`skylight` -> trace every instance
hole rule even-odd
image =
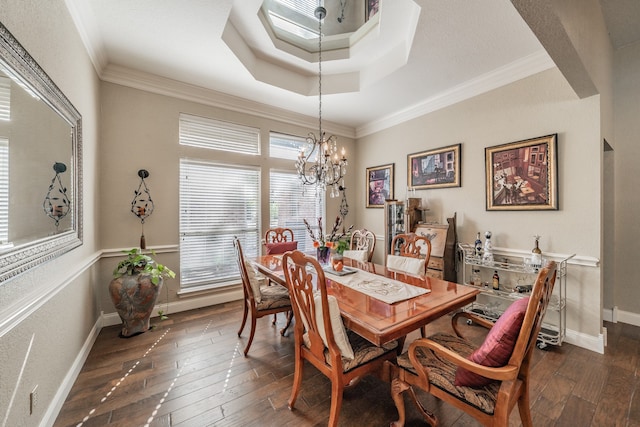
[[[276,2],[281,4],[303,15],[313,18],[315,18],[314,12],[318,5],[318,1],[310,0],[276,0]]]
[[[282,30],[307,40],[317,38],[318,32],[304,26],[299,23],[286,18],[277,14],[272,11],[269,11],[269,14],[272,25]]]

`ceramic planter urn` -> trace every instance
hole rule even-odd
[[[148,330],[150,326],[150,318],[154,308],[163,281],[161,277],[158,285],[152,284],[150,275],[139,274],[137,275],[124,275],[111,281],[109,285],[109,293],[116,309],[123,323],[123,327],[120,336],[125,337],[130,337],[144,332]]]

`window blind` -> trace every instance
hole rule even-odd
[[[181,113],[179,134],[180,144],[197,147],[220,150],[244,154],[256,155],[260,154],[260,130],[257,128]]]
[[[325,225],[325,192],[321,192],[317,196],[315,191],[303,191],[298,177],[295,173],[270,170],[270,215],[269,219],[270,227],[282,227],[291,228],[294,233],[294,237],[298,242],[298,249],[302,251],[309,251],[313,249],[313,242],[302,219],[306,219],[317,237],[318,234],[318,218],[322,218]],[[328,223],[333,227],[333,219]],[[323,223],[323,230],[326,234],[326,228]]]
[[[10,112],[11,94],[11,80],[6,77],[0,77],[0,120],[9,121],[11,116]]]
[[[279,3],[303,15],[313,18],[315,18],[314,11],[319,5],[318,0],[275,0]]]
[[[0,245],[8,242],[9,209],[9,143],[8,139],[0,137]]]
[[[240,277],[232,242],[234,236],[239,236],[246,257],[257,256],[259,247],[260,199],[260,170],[256,168],[227,165],[184,159],[180,160],[180,260],[181,288],[212,284],[221,286]]]

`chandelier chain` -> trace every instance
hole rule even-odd
[[[343,147],[341,159],[338,155],[337,138],[333,135],[326,137],[322,126],[322,21],[326,16],[326,9],[319,5],[315,11],[315,15],[318,19],[318,104],[319,136],[309,133],[306,141],[311,149],[307,153],[306,149],[301,150],[295,163],[297,172],[304,189],[308,185],[314,185],[317,193],[331,187],[330,197],[338,197],[344,186],[344,179],[348,162]]]

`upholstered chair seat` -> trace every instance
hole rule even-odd
[[[458,366],[428,349],[420,348],[417,352],[418,359],[421,365],[429,370],[429,380],[432,385],[463,401],[469,402],[477,408],[490,415],[494,413],[495,403],[500,386],[500,382],[496,381],[492,382],[488,385],[476,388],[455,385],[455,377]],[[437,333],[429,337],[429,339],[466,358],[472,354],[476,347],[464,339],[450,334],[442,333]],[[397,364],[401,368],[416,376],[417,380],[418,373],[410,361],[408,353],[406,352],[397,357]]]

